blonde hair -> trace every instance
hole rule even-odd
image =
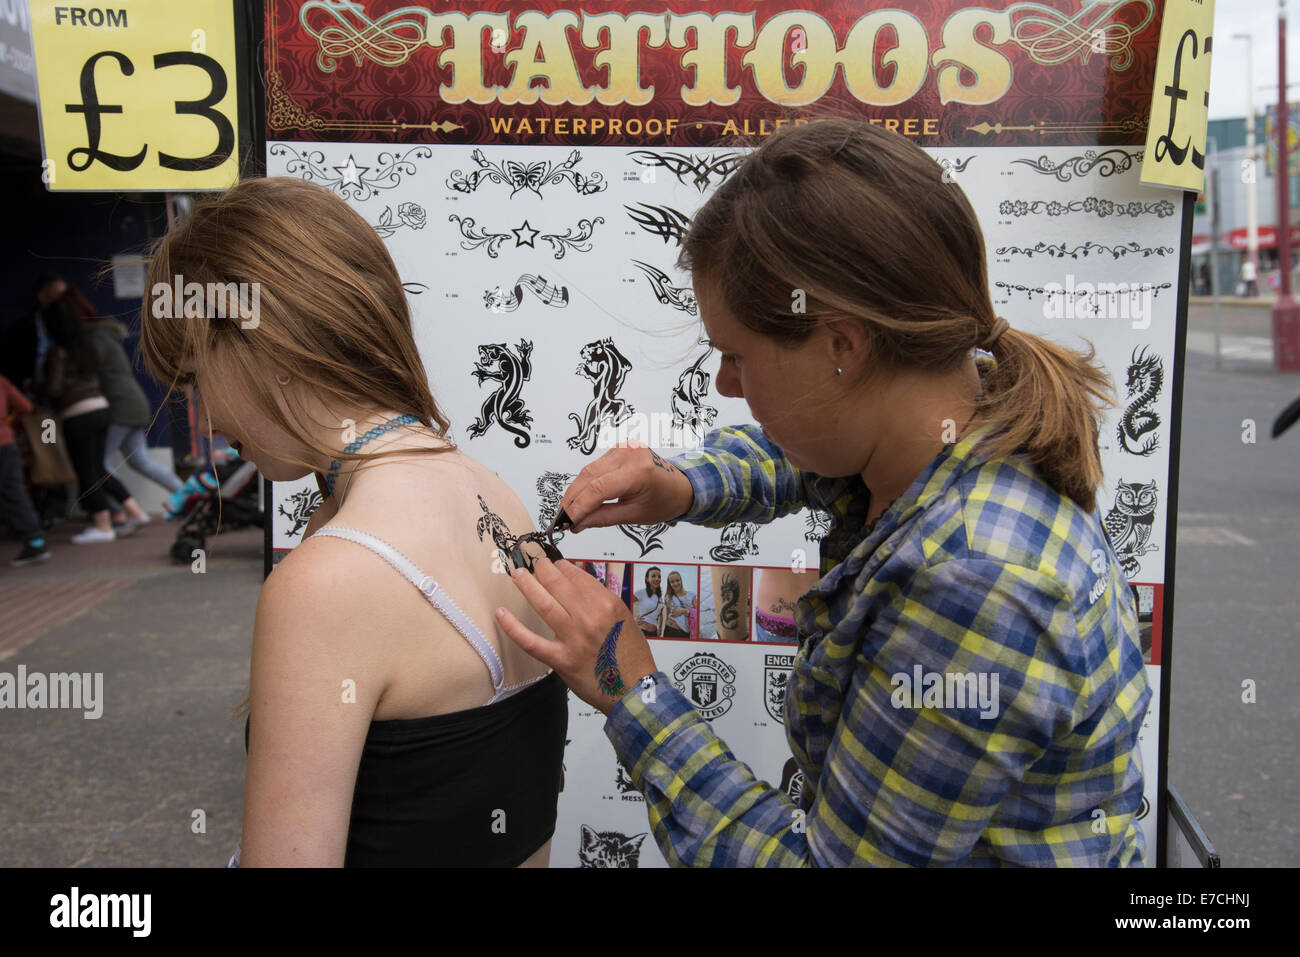
[[[151,249],[142,314],[141,349],[149,373],[175,388],[185,364],[211,373],[214,354],[241,379],[255,410],[323,458],[372,460],[413,450],[347,454],[321,443],[297,419],[284,415],[264,375],[272,364],[306,386],[327,405],[376,413],[392,410],[411,414],[446,439],[450,424],[433,399],[415,342],[405,291],[389,252],[375,230],[346,202],[325,189],[293,177],[250,179],[198,203],[187,219],[167,232]],[[250,321],[233,302],[207,301],[203,316],[188,316],[180,301],[161,311],[153,289],[189,285],[257,284],[257,314]],[[418,450],[438,453],[451,448],[450,444]],[[289,457],[294,463],[313,468],[312,462]]]
[[[828,116],[806,125],[787,127],[766,138],[694,216],[677,265],[714,282],[732,314],[748,328],[792,345],[805,341],[818,324],[846,316],[862,324],[874,368],[950,372],[962,366],[975,346],[990,348],[998,364],[986,378],[987,394],[977,410],[978,422],[996,424],[987,442],[994,457],[1022,454],[1035,464],[1050,487],[1092,512],[1102,473],[1098,441],[1102,408],[1113,403],[1109,376],[1094,361],[1095,349],[1084,355],[1027,332],[1002,327],[990,299],[984,241],[975,213],[960,187],[944,180],[944,169],[917,145],[901,135],[857,119]],[[802,312],[794,312],[792,293],[802,290],[807,298]]]

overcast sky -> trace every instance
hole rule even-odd
[[[1211,71],[1210,119],[1245,116],[1247,109],[1247,91],[1243,80],[1247,72],[1247,41],[1233,39],[1233,34],[1243,33],[1253,36],[1254,64],[1253,92],[1256,115],[1262,115],[1265,103],[1276,103],[1278,96],[1278,0],[1216,0],[1214,42]],[[1300,0],[1288,0],[1288,84],[1292,86],[1291,102],[1300,98],[1300,57]]]

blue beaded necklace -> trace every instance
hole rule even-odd
[[[357,439],[347,444],[343,450],[344,454],[351,454],[356,452],[367,443],[380,436],[403,426],[417,424],[420,420],[412,414],[404,414],[372,428]],[[339,470],[343,464],[340,459],[333,459],[326,477],[326,482],[330,495],[334,494],[335,483]]]

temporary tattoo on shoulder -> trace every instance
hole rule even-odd
[[[485,533],[490,536],[499,553],[503,567],[509,571],[513,566],[510,556],[512,549],[518,544],[519,538],[514,536],[502,518],[490,509],[481,495],[476,495],[483,513],[476,523],[476,529],[479,540],[483,542]]]
[[[541,189],[549,185],[568,182],[579,195],[589,195],[603,191],[607,186],[602,174],[597,172],[587,176],[574,169],[582,158],[579,151],[573,150],[564,162],[556,163],[546,160],[530,162],[507,160],[497,163],[490,162],[481,149],[475,149],[470,157],[479,168],[466,173],[460,170],[453,170],[446,183],[447,187],[463,193],[473,193],[485,182],[502,184],[511,188],[510,197],[525,189],[542,199]]]
[[[479,345],[479,357],[472,372],[480,386],[489,379],[500,384],[484,401],[479,416],[467,429],[471,439],[483,436],[494,421],[515,436],[514,445],[519,448],[526,448],[531,442],[531,434],[528,430],[532,423],[532,417],[520,396],[523,384],[531,378],[532,367],[531,360],[532,342],[522,339],[514,350],[505,343]]]
[[[744,158],[742,154],[734,152],[703,155],[693,155],[677,152],[664,152],[649,150],[638,150],[627,154],[636,163],[644,167],[666,169],[684,185],[693,185],[701,194],[713,184],[713,178],[717,177],[719,184],[740,166]]]
[[[735,562],[750,554],[757,555],[759,550],[754,541],[758,525],[750,522],[737,522],[726,525],[721,532],[721,543],[710,550],[710,556],[715,562]]]
[[[624,385],[631,363],[617,348],[610,338],[587,343],[581,348],[580,363],[575,374],[589,379],[592,384],[592,397],[583,415],[568,413],[578,428],[578,433],[567,440],[568,447],[589,455],[595,449],[601,424],[606,423],[614,429],[633,415],[633,406],[617,395]]]
[[[595,666],[595,676],[597,677],[599,690],[607,696],[620,699],[627,690],[621,677],[617,661],[617,643],[624,622],[618,620],[607,635],[599,651]]]

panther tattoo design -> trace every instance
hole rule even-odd
[[[479,345],[479,356],[472,373],[480,386],[488,379],[501,383],[483,402],[479,417],[467,428],[470,438],[482,437],[494,421],[504,429],[515,435],[514,445],[521,449],[530,446],[532,436],[528,430],[532,423],[532,416],[520,397],[523,383],[530,380],[532,369],[531,361],[532,341],[521,339],[516,350],[504,343]]]
[[[714,349],[710,348],[682,373],[670,399],[674,428],[700,433],[712,425],[718,413],[717,409],[704,403],[703,399],[709,388],[711,376],[701,368],[703,364],[713,353]]]
[[[581,361],[575,373],[592,381],[593,396],[582,417],[575,413],[568,413],[577,426],[579,432],[566,441],[570,449],[579,449],[588,456],[595,450],[600,425],[604,422],[615,428],[633,414],[633,407],[625,400],[617,397],[625,382],[627,373],[631,366],[630,361],[621,354],[610,338],[587,343],[581,350]]]

